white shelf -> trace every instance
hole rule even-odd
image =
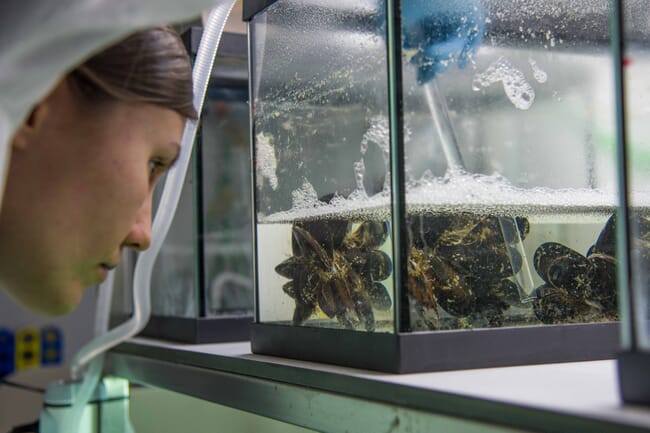
[[[622,405],[618,393],[616,364],[613,360],[396,375],[252,354],[249,342],[200,345],[182,345],[143,339],[136,339],[113,350],[108,357],[111,372],[135,382],[183,393],[250,412],[320,431],[337,432],[426,432],[431,431],[484,432],[553,432],[626,433],[650,431],[650,409]]]

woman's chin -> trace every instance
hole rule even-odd
[[[68,314],[75,310],[79,304],[79,301],[74,303],[54,303],[46,305],[42,308],[38,308],[34,309],[34,310],[43,315],[53,317],[63,316]]]
[[[40,290],[32,296],[18,296],[17,301],[25,307],[39,314],[52,317],[62,316],[70,313],[75,310],[81,301],[84,289],[77,284],[67,284],[65,289],[61,289],[60,286],[52,286],[45,290]]]

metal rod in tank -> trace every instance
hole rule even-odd
[[[441,95],[437,83],[435,79],[424,84],[424,92],[436,132],[439,138],[447,163],[449,171],[453,173],[465,172],[465,165],[460,152],[455,132],[449,116],[449,112],[445,98]]]
[[[434,126],[444,153],[450,176],[466,173],[466,168],[459,149],[457,137],[453,128],[445,98],[440,92],[435,79],[423,85],[425,97],[433,120]],[[534,283],[527,256],[519,230],[518,224],[515,217],[499,216],[499,223],[505,240],[505,224],[514,226],[515,248],[522,257],[522,269],[514,276],[517,280],[522,302],[527,302],[533,299],[532,292],[534,288]],[[511,263],[513,263],[513,258],[510,252],[510,248],[506,246]]]

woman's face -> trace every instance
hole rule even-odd
[[[182,116],[174,111],[151,104],[116,102],[89,109],[82,106],[67,81],[63,80],[41,104],[14,137],[12,158],[0,215],[0,286],[20,303],[38,312],[56,315],[68,312],[78,305],[85,288],[103,281],[110,269],[119,263],[122,248],[147,249],[151,240],[151,220],[152,194],[156,181],[177,157],[184,124]]]

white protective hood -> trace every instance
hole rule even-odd
[[[2,199],[10,156],[9,142],[14,132],[30,112],[33,106],[45,96],[67,72],[90,56],[136,30],[150,26],[182,22],[199,16],[201,12],[214,6],[215,0],[3,0],[0,4],[0,208]]]

